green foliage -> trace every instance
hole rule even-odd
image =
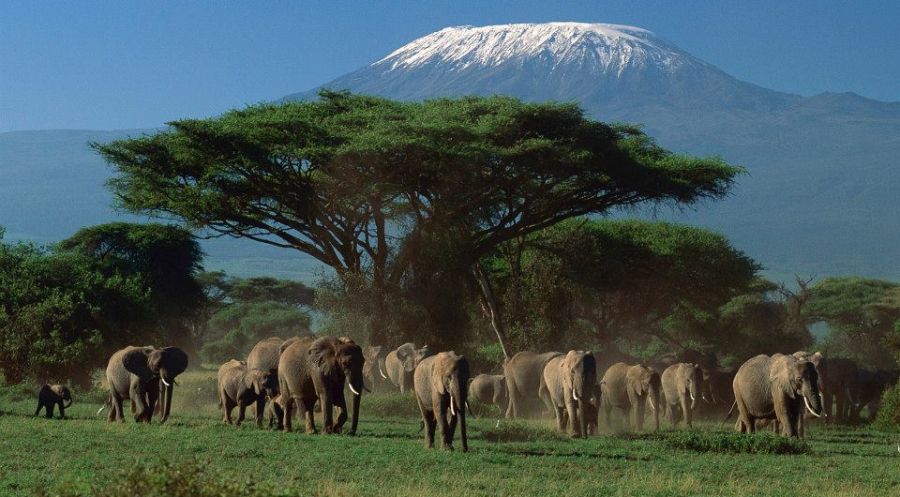
[[[200,352],[205,364],[219,364],[233,358],[243,358],[259,340],[272,336],[279,336],[286,338],[293,336],[304,336],[310,334],[310,316],[294,306],[272,301],[260,302],[235,302],[221,309],[211,317],[209,324],[211,335],[221,337],[206,342]]]
[[[713,433],[693,431],[676,431],[659,435],[666,445],[677,450],[686,450],[696,452],[736,453],[757,454],[808,454],[813,453],[811,447],[805,440],[796,438],[789,438],[765,432],[757,433],[751,436],[735,433]]]
[[[825,321],[832,331],[825,344],[831,354],[837,356],[846,356],[857,359],[862,364],[878,367],[889,368],[895,367],[900,357],[900,342],[897,338],[897,327],[900,322],[900,284],[881,280],[852,277],[823,279],[811,288],[811,296],[803,311],[809,321]]]
[[[900,382],[884,392],[881,400],[881,404],[874,422],[875,426],[885,430],[900,430]]]
[[[500,443],[517,442],[526,442],[540,440],[560,440],[564,438],[560,433],[546,426],[536,426],[535,424],[521,421],[511,420],[503,420],[492,427],[485,428],[481,430],[481,436],[488,442]]]

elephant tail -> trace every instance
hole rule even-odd
[[[737,401],[735,400],[730,409],[723,420],[721,421],[720,426],[723,425],[730,418],[734,411],[737,405]]]

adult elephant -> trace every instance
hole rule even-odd
[[[385,367],[388,378],[393,385],[399,389],[402,394],[413,388],[413,375],[416,367],[423,359],[431,355],[431,353],[427,345],[417,349],[413,343],[408,342],[403,344],[396,349],[389,352],[385,358]]]
[[[246,364],[249,369],[257,369],[263,371],[272,371],[277,377],[277,370],[282,344],[286,341],[278,337],[269,337],[257,342],[251,350],[247,357]]]
[[[824,410],[830,417],[832,413],[832,406],[834,406],[834,422],[847,422],[851,417],[853,412],[857,409],[860,402],[859,396],[860,388],[859,368],[856,362],[848,358],[835,358],[829,357],[818,367],[823,377],[822,386],[824,401]]]
[[[459,423],[461,445],[464,452],[468,451],[466,423],[467,388],[470,374],[468,362],[464,356],[460,356],[451,351],[427,357],[420,362],[414,372],[414,391],[425,429],[425,448],[433,448],[436,426],[440,425],[441,443],[442,448],[451,449],[456,427]]]
[[[188,356],[184,351],[176,347],[157,348],[150,346],[141,347],[129,346],[114,353],[107,364],[106,375],[110,390],[110,404],[109,421],[124,421],[123,400],[131,399],[133,415],[136,422],[150,422],[157,401],[162,397],[161,423],[165,422],[170,415],[172,398],[176,377],[188,367]]]
[[[630,365],[623,363],[617,363],[609,368],[605,373],[601,381],[601,406],[604,412],[607,427],[612,430],[611,412],[614,407],[620,410],[630,418],[632,427],[635,431],[643,429],[646,405],[649,404],[654,413],[655,430],[659,430],[659,421],[661,382],[659,374],[653,369],[640,365]]]
[[[882,396],[885,391],[897,383],[900,376],[900,372],[896,370],[880,370],[860,369],[858,374],[859,392],[858,396],[859,404],[855,406],[851,414],[851,419],[855,421],[861,419],[860,414],[864,408],[868,407],[868,415],[867,420],[872,421],[876,416],[879,409]]]
[[[283,410],[283,427],[286,432],[292,431],[292,414],[295,407],[304,415],[307,433],[316,433],[313,410],[317,400],[322,404],[323,422],[325,433],[340,433],[348,417],[344,389],[347,384],[353,395],[352,413],[350,435],[357,431],[360,401],[364,383],[362,370],[365,362],[361,347],[349,339],[328,336],[315,339],[311,337],[294,341],[282,350],[279,361],[278,374]],[[334,406],[340,410],[337,420],[332,419]]]
[[[588,404],[593,394],[596,381],[596,361],[591,351],[581,351],[571,350],[564,356],[560,355],[554,357],[548,361],[543,370],[539,396],[546,395],[549,399],[556,417],[559,431],[566,432],[567,419],[571,425],[571,434],[576,437],[586,437],[587,433]]]
[[[370,386],[372,391],[386,391],[390,383],[386,371],[386,360],[388,353],[387,347],[381,346],[370,346],[363,347],[363,353],[365,360],[363,373],[365,382]]]
[[[692,427],[693,413],[697,406],[697,402],[703,395],[703,373],[699,364],[691,363],[675,363],[666,368],[661,376],[661,383],[669,419],[673,426],[677,426],[682,417],[688,427]]]
[[[239,412],[236,424],[238,427],[245,418],[245,411],[248,405],[256,405],[256,422],[258,427],[262,427],[267,397],[274,398],[278,395],[277,388],[277,373],[273,374],[270,370],[251,369],[246,362],[233,359],[220,366],[217,376],[217,391],[223,412],[223,421],[228,424],[232,424],[231,413],[234,407],[238,407]]]
[[[480,374],[472,379],[468,387],[468,395],[476,400],[480,403],[487,405],[496,405],[500,410],[501,414],[506,410],[509,400],[505,376],[501,375]]]
[[[818,376],[814,365],[809,361],[797,359],[794,355],[776,354],[772,356],[759,355],[746,361],[738,370],[733,383],[735,403],[739,413],[739,417],[736,427],[741,433],[756,432],[756,421],[760,419],[776,419],[780,428],[784,436],[799,436],[799,419],[805,407],[813,416],[818,417],[824,412],[818,386]]]
[[[521,418],[530,415],[537,415],[540,411],[540,401],[544,400],[539,395],[544,367],[552,358],[563,355],[559,352],[549,352],[540,354],[528,351],[523,351],[516,354],[503,365],[504,375],[506,380],[509,402],[506,412],[506,418]]]

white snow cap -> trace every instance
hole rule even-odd
[[[457,70],[473,67],[489,67],[537,57],[545,58],[554,65],[587,62],[600,65],[605,71],[620,72],[629,67],[651,64],[673,68],[691,57],[644,29],[625,25],[564,22],[535,24],[510,24],[480,27],[467,26],[449,27],[418,39],[396,50],[373,65],[377,66],[386,65],[388,69],[413,68],[437,63],[448,64]]]

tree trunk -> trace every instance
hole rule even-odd
[[[489,318],[493,329],[503,352],[505,361],[511,357],[508,349],[504,324],[502,316],[491,285],[487,275],[479,260],[473,267],[473,275],[478,283],[482,299],[482,306]]]

